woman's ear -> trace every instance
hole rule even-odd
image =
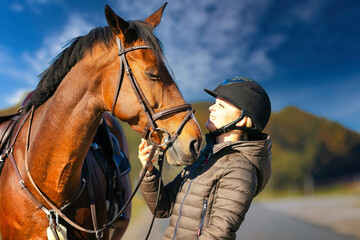
[[[236,122],[236,127],[241,127],[246,126],[247,120],[247,116],[245,116],[241,119],[243,120],[240,120],[237,124]]]

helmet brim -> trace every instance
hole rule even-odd
[[[204,91],[210,95],[215,98],[219,97],[218,96],[215,92],[208,89],[204,89]]]

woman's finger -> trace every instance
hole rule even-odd
[[[151,152],[152,146],[147,146],[149,147],[145,147],[142,151],[139,151],[139,153],[138,158],[143,161],[146,161],[149,156],[150,152]]]
[[[144,148],[143,147],[142,153],[147,154],[151,151],[152,147],[153,146],[148,146]]]
[[[143,148],[147,146],[147,141],[146,140],[142,138],[141,141],[141,143],[139,145],[139,151],[142,151]]]

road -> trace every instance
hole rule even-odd
[[[354,237],[342,235],[335,232],[328,228],[306,222],[285,214],[266,207],[266,205],[254,204],[250,209],[243,224],[237,233],[237,240],[259,240],[263,239],[270,240],[322,240],[360,240]]]
[[[237,233],[237,240],[291,240],[325,240],[360,240],[359,237],[341,234],[334,231],[330,228],[304,221],[289,214],[285,211],[279,209],[274,202],[270,203],[256,203],[255,201],[252,205],[241,227]],[[127,240],[138,239],[145,239],[146,234],[152,217],[146,208],[140,215],[140,217],[132,219],[129,227],[123,238]],[[169,219],[156,219],[152,232],[149,238],[151,240],[160,240],[168,224]],[[281,206],[287,205],[283,202],[280,202]]]

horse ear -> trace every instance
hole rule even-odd
[[[114,11],[107,5],[106,4],[105,11],[105,15],[109,26],[115,34],[123,34],[128,27],[129,27],[129,23],[120,17],[116,15]]]
[[[146,19],[145,18],[145,22],[149,23],[152,27],[153,29],[160,23],[163,13],[165,6],[166,8],[167,3],[167,1],[162,7]]]

